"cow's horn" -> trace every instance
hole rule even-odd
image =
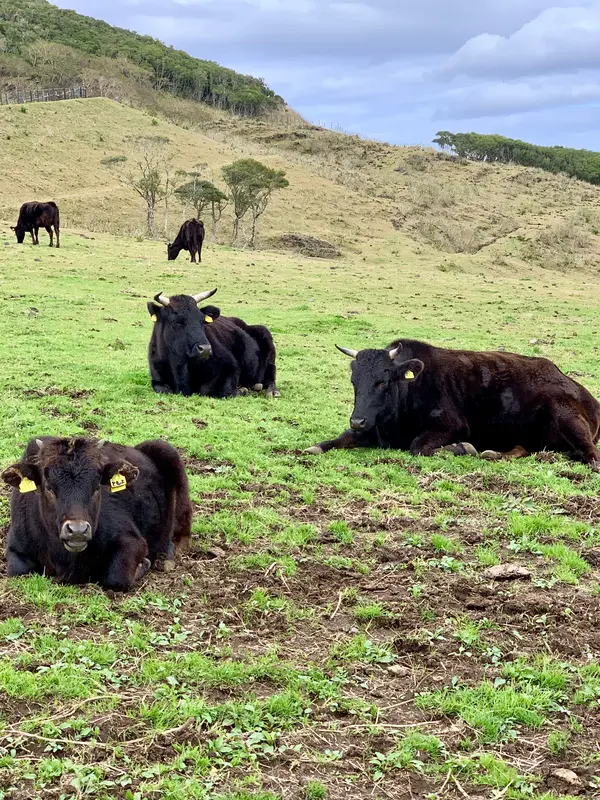
[[[217,289],[215,289],[206,291],[199,294],[192,295],[195,302],[198,303],[212,296],[216,293]]]
[[[164,306],[167,307],[170,305],[170,298],[161,293],[158,293],[154,298],[155,301]]]
[[[106,443],[107,440],[105,439],[100,439],[102,440],[98,440],[97,445],[98,449],[102,449],[102,448]]]
[[[36,445],[37,445],[39,450],[41,451],[43,448],[43,441],[40,439],[36,439]]]
[[[394,360],[402,349],[402,345],[400,343],[396,348],[390,351],[389,352],[389,356],[391,360]]]
[[[352,358],[356,358],[358,354],[358,351],[342,347],[336,344],[336,348],[341,352],[347,355]]]

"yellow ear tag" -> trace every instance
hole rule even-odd
[[[151,319],[153,322],[157,322],[157,316],[154,314],[151,315]]]
[[[415,377],[414,373],[410,370],[407,370],[404,375],[404,378],[407,380],[413,380]]]
[[[37,487],[34,481],[23,476],[19,485],[19,489],[20,493],[27,493],[31,492],[36,491]]]
[[[211,323],[213,322],[213,318],[211,316],[207,315],[205,315],[205,322],[207,323]]]
[[[111,493],[119,492],[125,490],[127,487],[127,481],[124,475],[119,473],[115,473],[110,480],[110,489]]]

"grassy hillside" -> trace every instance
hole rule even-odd
[[[575,180],[529,168],[452,161],[431,150],[396,147],[308,126],[290,112],[262,120],[239,119],[205,107],[201,119],[196,112],[199,104],[171,97],[167,112],[180,125],[104,98],[68,102],[0,107],[0,168],[5,179],[0,186],[0,220],[12,225],[20,203],[33,197],[48,197],[60,202],[65,227],[138,235],[144,230],[144,210],[134,193],[120,185],[103,161],[130,152],[132,136],[167,136],[177,167],[188,169],[200,164],[205,177],[219,181],[221,167],[237,158],[251,156],[287,172],[291,187],[277,194],[260,224],[261,246],[274,246],[274,238],[291,231],[324,238],[348,254],[361,254],[366,264],[383,263],[397,271],[409,260],[435,265],[440,271],[481,272],[487,275],[543,275],[546,270],[596,273],[600,264],[600,189]],[[172,201],[169,219],[171,233],[189,213]],[[228,242],[230,218],[224,220],[219,240]]]
[[[281,105],[283,101],[259,79],[238,74],[213,62],[195,58],[148,36],[143,36],[79,14],[73,11],[60,9],[44,0],[0,0],[0,87],[43,85],[62,86],[81,82],[96,89],[106,88],[111,79],[130,78],[125,83],[139,84],[245,115],[260,115]]]
[[[493,464],[470,458],[413,458],[395,451],[334,452],[321,459],[302,455],[303,448],[344,429],[352,401],[348,361],[333,346],[381,346],[400,333],[451,346],[515,350],[547,355],[600,396],[597,350],[598,297],[595,279],[545,273],[546,280],[440,270],[443,258],[405,252],[396,269],[381,257],[386,239],[372,238],[378,257],[351,253],[336,262],[213,247],[202,267],[166,262],[162,243],[67,230],[60,250],[18,244],[7,230],[0,232],[0,356],[3,366],[3,399],[0,411],[0,467],[13,462],[30,435],[86,433],[130,443],[162,435],[183,451],[188,466],[195,508],[193,547],[170,574],[152,574],[129,597],[110,596],[97,589],[60,587],[41,577],[0,582],[0,792],[6,797],[172,800],[295,800],[481,796],[547,800],[581,791],[591,798],[599,781],[597,730],[600,678],[598,628],[599,477],[585,467],[546,455],[515,463]],[[198,291],[215,285],[221,310],[270,325],[278,346],[280,401],[254,396],[226,401],[153,395],[147,374],[146,348],[151,328],[145,301],[156,292]],[[530,580],[495,582],[484,571],[497,563],[516,563],[530,570]],[[562,766],[577,770],[574,788],[549,774]],[[1,530],[8,524],[8,493],[0,491]],[[51,186],[51,166],[38,180]],[[75,144],[84,132],[71,124]]]

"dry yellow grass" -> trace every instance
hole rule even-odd
[[[127,153],[132,135],[168,136],[177,168],[190,169],[201,163],[206,177],[220,183],[220,167],[240,157],[253,157],[287,172],[291,188],[278,193],[260,223],[259,245],[267,246],[279,235],[293,231],[322,238],[339,247],[345,255],[400,267],[417,256],[444,270],[449,261],[467,272],[528,275],[539,269],[598,271],[600,264],[600,189],[571,179],[520,167],[468,163],[449,160],[429,149],[396,147],[310,126],[291,110],[260,120],[239,119],[187,101],[164,98],[155,104],[157,116],[105,98],[28,105],[24,113],[17,107],[0,108],[0,167],[4,179],[0,188],[0,220],[12,223],[21,202],[35,198],[59,201],[64,227],[142,236],[145,226],[143,203],[101,163],[108,157]],[[171,200],[169,234],[191,212]],[[226,214],[220,230],[220,242],[229,241],[230,219]],[[164,214],[157,212],[159,237]]]

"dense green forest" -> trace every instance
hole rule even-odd
[[[453,133],[446,131],[439,131],[433,141],[442,148],[456,155],[470,160],[506,163],[514,163],[530,167],[537,167],[553,173],[564,173],[568,175],[593,184],[600,184],[600,153],[557,146],[549,147],[540,146],[496,135],[488,135],[473,133]]]
[[[49,60],[43,46],[56,45],[52,54],[54,62],[61,61],[63,69],[54,75],[56,82],[77,79],[85,66],[76,56],[86,54],[97,59],[116,59],[138,70],[141,77],[149,78],[154,89],[170,92],[178,96],[206,103],[244,115],[259,115],[284,103],[261,79],[242,75],[215,63],[194,58],[183,51],[173,49],[150,37],[140,35],[70,11],[60,9],[43,0],[0,0],[0,78],[23,73],[23,61],[31,67],[34,80],[39,71],[39,65]]]

